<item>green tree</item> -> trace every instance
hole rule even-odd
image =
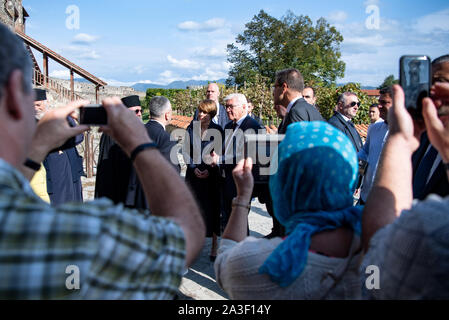
[[[383,82],[377,89],[381,89],[387,87],[389,87],[395,84],[398,84],[399,82],[399,80],[395,79],[394,75],[390,75],[386,77]]]
[[[315,25],[308,16],[297,16],[290,11],[279,20],[261,10],[245,27],[243,34],[239,34],[236,39],[236,44],[228,44],[228,60],[232,65],[227,82],[228,85],[234,83],[240,86],[245,83],[256,81],[258,75],[267,78],[267,84],[273,83],[275,79],[275,71],[287,68],[298,68],[306,79],[320,85],[328,85],[334,83],[338,77],[344,77],[345,63],[341,61],[340,44],[343,40],[342,35],[323,18],[318,19]]]

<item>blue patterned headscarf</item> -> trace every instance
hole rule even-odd
[[[361,228],[361,215],[362,207],[353,207],[353,196],[358,174],[358,162],[356,152],[350,140],[340,131],[325,122],[297,122],[288,127],[285,138],[279,146],[277,156],[273,157],[271,170],[274,174],[270,177],[270,190],[272,197],[275,215],[278,220],[286,229],[287,237],[271,254],[260,268],[259,272],[268,274],[272,281],[276,282],[282,287],[289,286],[301,274],[305,267],[311,238],[314,234],[327,230],[332,230],[345,226],[354,230],[356,234],[360,234]]]

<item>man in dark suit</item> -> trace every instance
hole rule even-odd
[[[273,91],[274,105],[278,116],[283,119],[278,129],[278,134],[285,134],[288,126],[292,123],[302,121],[325,121],[317,109],[317,108],[308,103],[303,97],[302,93],[304,89],[304,81],[301,73],[296,69],[285,69],[276,73],[276,79]],[[271,196],[267,191],[264,199],[268,212],[273,219],[273,228],[271,233],[266,238],[270,238],[284,235],[284,229],[274,216],[274,212],[272,207]]]
[[[95,190],[95,198],[107,197],[116,204],[125,202],[128,188],[128,183],[132,168],[132,163],[128,157],[111,137],[106,134],[101,135],[99,149],[99,157],[97,163],[97,168]],[[142,111],[140,99],[137,95],[132,95],[121,99],[124,105],[130,110],[134,111],[137,117],[142,119]]]
[[[219,125],[224,129],[225,125],[229,122],[229,120],[225,107],[219,103],[219,101],[220,91],[218,85],[216,83],[212,83],[208,85],[208,86],[206,94],[206,99],[215,101],[215,102],[217,106],[217,112],[216,116],[212,119],[212,122]],[[194,119],[198,121],[198,109],[196,109],[194,115]]]
[[[345,92],[339,96],[335,113],[327,122],[332,125],[344,133],[351,141],[355,148],[358,153],[363,145],[362,140],[352,120],[357,114],[360,103],[358,98],[356,94],[352,92]]]
[[[306,102],[302,95],[302,92],[304,88],[304,81],[300,72],[296,69],[288,69],[277,72],[276,79],[273,91],[274,104],[277,112],[282,114],[281,109],[286,109],[286,113],[278,129],[278,134],[285,134],[288,126],[292,123],[300,121],[324,121],[323,117],[315,107]]]
[[[430,194],[437,194],[443,197],[449,195],[449,184],[444,166],[440,156],[437,151],[431,144],[426,132],[421,135],[420,145],[418,149],[413,155],[412,159],[413,165],[413,194],[414,198],[421,200],[425,199]],[[440,82],[449,82],[449,55],[445,55],[435,59],[432,63],[432,80],[433,84]]]
[[[257,134],[265,131],[263,127],[255,120],[248,115],[247,106],[247,98],[242,94],[231,94],[224,99],[228,116],[231,121],[225,126],[225,140],[223,148],[223,155],[220,160],[216,155],[215,163],[220,163],[220,168],[224,177],[222,197],[222,228],[225,228],[231,213],[233,203],[238,203],[239,199],[233,199],[237,196],[236,187],[233,179],[232,172],[237,164],[244,156],[244,133],[251,133]],[[256,189],[253,196],[258,196]]]
[[[81,134],[76,136],[70,144],[66,144],[57,150],[54,150],[48,154],[43,163],[46,173],[47,192],[49,196],[51,204],[55,206],[70,202],[82,202],[83,200],[81,177],[84,175],[83,160],[76,149],[76,145],[82,143],[84,136]],[[46,91],[42,89],[35,89],[36,96],[35,103],[36,116],[38,120],[44,115],[48,108]],[[73,118],[69,117],[67,119],[71,127],[77,126]]]
[[[161,96],[157,96],[152,98],[149,104],[150,119],[145,126],[149,135],[153,142],[157,144],[158,149],[163,156],[171,163],[178,173],[180,173],[180,168],[176,153],[172,151],[176,145],[176,141],[171,141],[170,134],[166,132],[166,127],[170,122],[172,118],[172,107],[168,98]],[[141,210],[145,210],[148,209],[148,204],[142,187],[137,177],[137,174],[133,167],[129,178],[127,194],[125,202],[125,206]]]

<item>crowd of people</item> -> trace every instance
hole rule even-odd
[[[143,125],[141,104],[137,96],[105,99],[102,103],[107,112],[108,124],[102,127],[94,201],[83,203],[80,178],[84,174],[76,146],[90,127],[76,123],[76,111],[89,101],[75,101],[64,107],[49,110],[45,91],[31,89],[32,62],[24,44],[5,25],[0,26],[0,299],[172,299],[176,297],[182,277],[200,253],[206,237],[213,238],[210,256],[218,283],[232,299],[443,299],[449,297],[448,257],[449,205],[449,114],[445,113],[449,100],[449,55],[433,60],[431,97],[423,100],[422,120],[413,119],[404,106],[404,93],[399,85],[380,90],[379,103],[370,107],[371,123],[365,143],[352,122],[361,107],[356,93],[346,91],[336,100],[335,113],[326,123],[316,105],[315,88],[306,87],[299,69],[278,70],[273,90],[273,101],[277,115],[282,119],[277,133],[284,135],[271,162],[271,174],[265,182],[258,181],[259,163],[245,154],[245,133],[266,134],[262,123],[252,112],[251,102],[242,94],[232,94],[221,99],[218,84],[212,83],[186,131],[182,152],[187,168],[185,179],[181,179],[175,144],[166,129],[172,117],[172,105],[166,97],[155,97],[149,102],[150,120]],[[249,237],[248,214],[256,196],[274,220],[272,232],[264,238]],[[78,289],[67,285],[67,266],[79,268]],[[379,269],[378,286],[367,286],[367,272],[373,265]]]

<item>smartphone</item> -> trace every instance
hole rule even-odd
[[[405,106],[414,119],[422,119],[422,99],[430,96],[431,80],[431,61],[429,57],[425,55],[407,55],[400,58],[400,84],[404,91],[405,95]]]
[[[83,107],[80,108],[80,124],[87,125],[107,125],[107,115],[106,111],[102,105],[97,104],[93,104],[91,105],[87,105]]]

